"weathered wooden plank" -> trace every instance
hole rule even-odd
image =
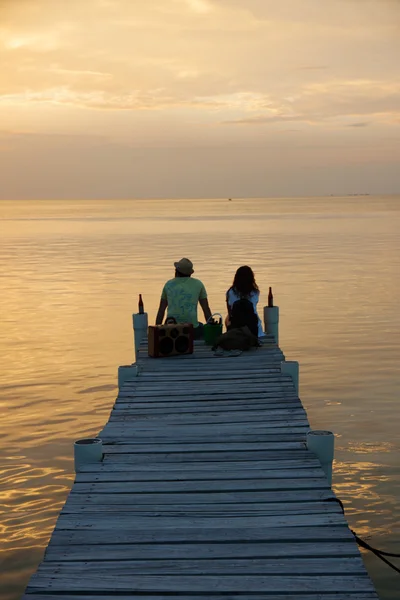
[[[262,432],[255,434],[250,433],[242,435],[238,433],[233,433],[226,436],[223,431],[215,433],[215,437],[224,437],[229,442],[234,443],[258,443],[279,442],[283,443],[290,442],[298,442],[305,443],[306,438],[306,434],[309,428],[305,427],[296,429],[297,433],[277,433],[273,434],[269,432],[265,434]],[[138,430],[135,439],[136,445],[144,448],[163,443],[172,445],[193,442],[202,445],[211,446],[210,438],[205,435],[179,435],[173,434],[171,438],[167,435],[153,433],[149,431],[147,434]],[[132,433],[128,433],[122,429],[115,427],[111,424],[99,434],[105,443],[113,443],[118,438],[122,444],[125,440],[128,444],[132,439]]]
[[[162,427],[163,420],[162,416],[157,419],[135,418],[135,415],[126,415],[125,419],[117,417],[109,422],[102,431],[108,432],[112,430],[121,434],[124,438],[130,435],[132,442],[140,444],[147,431],[151,435],[159,435],[168,439],[168,443],[180,443],[185,440],[192,444],[203,444],[208,445],[223,440],[228,444],[240,444],[238,437],[244,438],[242,442],[259,443],[279,442],[282,435],[286,441],[288,435],[295,435],[294,441],[300,440],[309,429],[309,424],[306,418],[297,418],[290,422],[275,419],[269,422],[257,421],[243,419],[243,429],[240,428],[240,424],[237,420],[222,422],[202,422],[196,423],[195,419],[181,422],[170,420],[165,420],[166,426]],[[127,443],[127,441],[121,437],[121,443]],[[195,438],[206,438],[201,442]],[[206,435],[208,427],[210,434]],[[250,435],[255,439],[249,439]],[[189,440],[183,439],[189,437]]]
[[[275,441],[269,442],[265,437],[263,442],[256,442],[248,441],[244,443],[240,442],[210,442],[201,444],[195,443],[176,444],[152,443],[151,447],[151,451],[142,444],[137,444],[130,442],[107,443],[104,449],[104,453],[131,454],[135,453],[154,454],[162,453],[161,454],[178,452],[181,453],[199,453],[212,452],[216,454],[222,452],[229,452],[234,461],[234,452],[243,452],[243,460],[250,460],[249,453],[251,450],[255,450],[259,453],[254,456],[261,460],[264,456],[262,452],[279,450],[286,451],[292,450],[305,451],[305,442],[301,441],[297,442],[292,442],[288,441],[284,442]],[[223,460],[222,456],[218,455],[217,460]],[[286,457],[281,453],[282,458]]]
[[[280,369],[280,363],[285,360],[284,356],[279,350],[271,348],[259,355],[243,353],[237,357],[226,356],[222,357],[217,357],[212,354],[193,355],[171,360],[154,360],[149,357],[142,359],[137,362],[142,371],[162,372],[163,371],[176,370],[183,367],[188,370],[196,369],[200,367],[223,370],[244,369],[248,366],[253,369],[256,363],[259,368],[273,368]]]
[[[268,389],[269,392],[281,392],[290,395],[295,395],[295,391],[292,386],[278,383],[269,385],[268,382],[256,382],[252,383],[236,382],[231,381],[226,385],[218,382],[200,383],[196,385],[182,385],[183,382],[177,382],[172,385],[168,384],[160,385],[150,384],[139,384],[134,387],[122,389],[120,395],[130,391],[136,395],[134,396],[152,393],[155,396],[166,393],[175,396],[176,392],[184,392],[190,398],[191,394],[195,392],[205,394],[233,392],[237,393],[242,392],[264,392]]]
[[[219,481],[227,479],[232,480],[261,480],[294,479],[309,479],[326,478],[325,474],[321,467],[312,469],[288,470],[257,470],[253,469],[241,470],[237,467],[228,471],[209,469],[198,469],[167,471],[161,468],[156,471],[148,470],[136,471],[128,470],[124,471],[114,470],[102,470],[94,473],[86,472],[77,474],[75,479],[76,483],[110,482],[133,482],[176,481],[215,480]]]
[[[340,592],[338,593],[324,593],[323,596],[313,594],[309,595],[308,593],[298,596],[298,600],[379,600],[376,592],[358,593],[355,597],[355,593]],[[35,589],[32,593],[26,593],[21,600],[99,600],[99,595],[68,593],[63,592],[59,594],[55,593],[37,593]],[[266,592],[262,594],[250,594],[237,592],[229,595],[229,600],[295,600],[293,594],[281,594],[277,595]],[[220,594],[197,594],[193,595],[168,593],[168,600],[223,600],[224,596]],[[166,600],[166,596],[162,593],[160,595],[149,593],[132,595],[128,593],[123,595],[124,600]],[[116,594],[109,595],[103,593],[100,600],[116,600]]]
[[[272,404],[272,408],[266,406],[261,404],[246,406],[245,404],[239,405],[232,405],[228,404],[226,410],[220,405],[211,404],[204,406],[191,406],[182,408],[165,406],[151,410],[151,407],[136,407],[135,403],[123,404],[117,403],[114,407],[111,416],[124,415],[135,416],[139,418],[148,418],[162,420],[167,417],[171,419],[180,418],[196,418],[220,416],[227,415],[236,418],[247,415],[251,416],[255,413],[267,411],[266,417],[266,421],[274,421],[284,417],[292,419],[297,417],[307,419],[306,413],[299,403],[293,404]]]
[[[168,387],[156,389],[144,388],[137,388],[130,390],[121,390],[118,399],[127,398],[143,398],[142,402],[147,398],[154,398],[154,402],[163,399],[170,398],[177,402],[181,396],[186,401],[195,399],[199,396],[205,396],[211,400],[228,395],[233,399],[238,396],[239,398],[254,397],[260,398],[264,393],[266,397],[278,398],[299,399],[295,393],[294,389],[281,387],[269,391],[267,386],[263,387],[258,385],[250,388],[242,386],[223,387],[213,386],[193,388],[186,388],[182,387],[173,390]],[[275,395],[281,393],[281,396]]]
[[[201,368],[229,371],[233,369],[243,370],[248,367],[252,369],[256,368],[261,369],[275,369],[280,372],[280,364],[285,358],[281,351],[274,348],[269,348],[267,352],[262,353],[257,356],[250,354],[248,355],[242,354],[238,357],[231,357],[240,360],[216,360],[221,357],[200,355],[185,359],[182,359],[190,361],[185,363],[179,360],[154,360],[148,357],[137,362],[142,372],[151,372],[155,373],[164,372],[181,372],[183,365],[185,369],[192,371]]]
[[[342,514],[340,506],[337,502],[332,506],[325,502],[259,503],[248,502],[244,503],[227,504],[223,503],[214,505],[210,504],[157,504],[151,503],[130,505],[126,504],[110,504],[98,502],[89,504],[80,502],[75,498],[68,499],[62,510],[62,514],[107,513],[130,513],[149,517],[172,516],[198,516],[229,517],[284,515],[293,514],[299,515],[336,514]]]
[[[170,394],[168,389],[164,392],[121,392],[114,402],[121,403],[134,402],[138,404],[140,403],[150,406],[159,404],[174,403],[179,407],[184,408],[186,404],[196,404],[207,407],[208,403],[224,406],[230,404],[239,404],[265,402],[266,407],[270,404],[280,404],[290,402],[300,403],[299,397],[293,392],[270,392],[268,390],[259,390],[253,391],[248,389],[242,390],[233,389],[231,390],[224,389],[220,390],[212,390],[211,392],[204,390],[197,390],[183,391],[182,389],[175,394]]]
[[[142,402],[138,402],[134,399],[129,399],[131,400],[122,402],[117,400],[114,406],[114,411],[121,413],[123,411],[131,415],[142,415],[161,419],[166,415],[175,415],[184,418],[191,415],[202,416],[222,416],[220,417],[239,416],[232,413],[248,413],[250,417],[257,413],[262,413],[262,416],[268,416],[268,420],[274,421],[278,417],[285,416],[290,419],[296,415],[300,415],[306,419],[306,412],[298,400],[282,400],[276,399],[272,402],[254,401],[247,402],[243,401],[230,402],[227,400],[220,402],[186,402],[180,406],[174,406],[175,402],[171,402],[172,406],[168,406],[168,402],[157,402],[155,406]]]
[[[204,389],[206,390],[215,388],[222,389],[231,389],[235,388],[244,389],[249,386],[253,389],[264,389],[268,387],[271,391],[280,389],[293,390],[293,382],[284,382],[277,378],[274,380],[264,377],[252,377],[235,379],[231,377],[224,380],[210,376],[210,379],[205,378],[196,380],[184,381],[186,390],[197,389]],[[135,382],[127,385],[121,391],[132,391],[144,389],[153,390],[169,390],[182,389],[182,380],[177,378],[173,378],[169,380],[165,380],[161,378],[159,380],[153,379],[144,380],[139,376]]]
[[[153,387],[157,389],[162,389],[179,388],[179,383],[185,383],[185,387],[183,391],[186,391],[187,386],[193,389],[198,389],[204,387],[201,382],[194,382],[192,386],[191,381],[183,381],[179,379],[174,379],[171,384],[166,385],[164,379],[153,380],[153,386],[151,381],[144,380],[139,376],[133,380],[124,382],[119,392],[132,392],[149,387]],[[293,384],[292,380],[286,381],[282,381],[279,377],[275,382],[268,379],[264,382],[257,382],[252,385],[251,381],[246,383],[248,390],[251,391],[255,388],[259,387],[262,391],[272,393],[275,391],[280,391],[293,392]],[[208,384],[205,389],[210,390],[216,388],[227,391],[234,391],[234,387],[231,380],[227,380],[228,383],[224,382],[220,382],[216,377],[212,381],[208,381]],[[239,385],[244,389],[246,388],[245,384],[240,381],[235,380],[237,385]]]
[[[188,436],[192,434],[204,435],[206,431],[219,433],[223,432],[228,436],[235,433],[246,435],[248,433],[255,434],[263,433],[267,434],[286,433],[298,433],[298,428],[309,428],[308,421],[304,416],[297,419],[289,419],[285,417],[279,419],[263,420],[261,417],[257,420],[246,421],[246,416],[243,414],[243,420],[234,415],[232,421],[229,420],[213,423],[205,416],[203,421],[200,417],[199,420],[186,418],[181,421],[174,422],[168,421],[168,437],[172,437],[176,433],[180,438],[185,431]],[[135,430],[135,438],[137,433],[149,431],[162,433],[165,435],[166,426],[163,418],[149,420],[145,418],[139,419],[134,415],[125,414],[127,415],[114,414],[114,419],[109,421],[108,425],[113,428],[120,428],[132,436],[131,428]],[[131,427],[126,428],[125,423],[130,423]]]
[[[160,446],[161,444],[170,445],[172,450],[178,444],[205,446],[211,447],[215,444],[210,440],[210,436],[206,432],[196,431],[189,433],[182,426],[182,433],[174,431],[158,429],[152,430],[149,426],[146,430],[139,427],[135,428],[131,426],[132,432],[120,426],[120,423],[109,423],[99,435],[103,440],[113,442],[116,438],[122,442],[131,442],[134,436],[136,446],[145,446],[150,444]],[[227,443],[236,444],[252,444],[283,443],[289,442],[294,443],[304,443],[307,432],[310,428],[304,426],[298,427],[294,427],[290,429],[278,428],[274,431],[271,429],[261,429],[258,431],[251,431],[243,433],[239,431],[226,431],[223,425],[220,429],[213,430],[213,438],[223,438]]]
[[[243,455],[244,459],[249,460],[249,452],[252,450],[260,452],[254,456],[259,459],[263,458],[262,452],[271,451],[304,451],[309,454],[305,449],[305,443],[302,441],[287,441],[281,442],[277,441],[257,443],[249,441],[245,443],[235,442],[210,442],[206,444],[191,443],[179,444],[152,443],[151,454],[180,453],[202,453],[211,452],[215,454],[222,452],[229,452],[233,458],[235,452],[242,452],[247,454],[247,458]],[[137,444],[130,442],[108,443],[104,449],[105,453],[125,453],[129,454],[136,453],[150,453],[149,449],[142,444]],[[218,455],[218,460],[223,460],[222,456]],[[280,455],[284,458],[283,454]]]
[[[166,505],[185,504],[221,504],[244,503],[308,502],[319,501],[335,497],[331,489],[318,488],[293,490],[282,490],[278,491],[272,490],[257,491],[201,492],[157,493],[114,493],[110,489],[109,493],[86,493],[83,500],[83,492],[75,494],[75,486],[68,497],[67,502],[85,502],[88,506],[92,504],[134,505],[162,504]],[[82,498],[78,499],[81,494]]]
[[[187,396],[186,401],[199,401],[198,397],[192,400],[191,391],[195,391],[197,396],[220,396],[217,400],[223,400],[227,396],[233,400],[238,399],[240,400],[253,398],[257,399],[266,398],[264,399],[272,398],[276,395],[279,397],[289,397],[293,396],[298,399],[295,389],[289,385],[275,384],[273,388],[268,385],[262,387],[258,385],[255,390],[251,385],[239,389],[235,386],[220,386],[216,385],[205,388],[201,388],[201,386],[194,386],[190,389],[185,387],[181,387],[175,391],[180,392]],[[136,397],[146,390],[147,386],[139,386],[127,384],[122,386],[118,393],[118,398],[129,397]],[[155,397],[159,396],[162,392],[169,391],[169,385],[154,393]],[[172,398],[167,401],[182,402],[181,394],[176,393],[176,399]],[[161,398],[154,401],[166,401]]]
[[[130,481],[118,482],[114,481],[112,487],[106,483],[99,482],[91,483],[85,483],[75,482],[72,493],[78,494],[83,493],[100,493],[104,494],[111,493],[115,494],[142,493],[214,492],[247,491],[263,491],[270,490],[279,491],[283,490],[322,489],[329,489],[329,485],[326,478],[320,477],[309,478],[273,479],[243,479],[227,480],[223,479],[219,480],[167,481],[152,481],[148,482],[142,481]]]
[[[247,462],[253,458],[256,460],[261,459],[272,462],[284,459],[289,460],[296,459],[296,454],[303,456],[302,450],[288,451],[289,452],[281,451],[280,455],[270,451],[254,451],[246,452],[242,451],[234,452],[192,452],[152,453],[150,448],[145,452],[122,452],[114,451],[115,445],[108,446],[106,443],[103,447],[106,451],[102,463],[104,465],[113,465],[118,463],[122,458],[124,465],[142,466],[142,467],[159,465],[161,463],[179,468],[180,465],[194,466],[198,463],[204,463],[213,464],[224,459],[228,461],[243,462]],[[107,453],[107,447],[113,448],[112,453]],[[124,444],[120,444],[117,448],[123,448]],[[128,448],[132,446],[127,444]]]
[[[201,378],[202,373],[213,376],[221,376],[225,379],[232,377],[235,379],[242,378],[252,378],[252,376],[267,376],[281,381],[290,382],[291,377],[285,374],[281,374],[279,366],[276,368],[261,367],[257,364],[249,365],[243,368],[232,367],[232,369],[221,368],[220,362],[215,367],[207,366],[198,366],[190,368],[191,382],[193,377]],[[182,376],[182,370],[178,365],[176,369],[169,369],[161,371],[156,370],[142,371],[137,377],[142,380],[150,379],[153,380],[168,380]]]
[[[321,575],[317,576],[285,575],[255,575],[247,577],[229,575],[225,576],[213,575],[164,575],[160,576],[154,575],[119,576],[107,575],[89,577],[82,572],[81,576],[72,577],[68,574],[64,575],[53,574],[49,584],[49,574],[40,572],[33,576],[28,589],[41,592],[50,591],[74,591],[83,592],[104,591],[135,592],[192,593],[196,592],[227,593],[236,593],[240,591],[250,593],[263,593],[267,588],[270,593],[309,592],[317,593],[334,592],[364,592],[373,591],[372,583],[366,575]]]
[[[219,397],[210,397],[205,395],[200,397],[186,398],[182,397],[176,401],[172,399],[155,398],[154,400],[141,398],[134,396],[118,397],[115,401],[114,409],[121,410],[130,410],[139,412],[145,412],[151,414],[158,414],[164,411],[176,414],[184,414],[188,412],[210,412],[214,411],[226,413],[233,411],[263,411],[268,410],[273,415],[275,411],[286,410],[306,412],[299,399],[295,396],[286,396],[265,398],[256,396],[248,397],[242,397],[238,396],[234,397],[227,395]]]
[[[257,377],[261,377],[273,381],[278,381],[284,383],[291,383],[291,379],[289,375],[281,373],[281,367],[279,362],[265,364],[261,366],[257,366],[249,364],[235,367],[233,364],[231,368],[223,367],[220,362],[212,367],[210,365],[197,363],[195,369],[191,368],[187,369],[180,367],[175,370],[171,369],[161,371],[153,370],[142,370],[139,366],[138,374],[134,376],[130,379],[131,385],[143,381],[153,381],[161,383],[165,380],[170,381],[185,380],[184,372],[189,372],[195,379],[192,381],[201,381],[210,379],[223,381],[225,379],[237,378],[242,376],[246,379],[252,379],[252,376]],[[205,378],[200,376],[205,374]],[[220,374],[223,379],[219,379]]]
[[[230,405],[235,406],[247,405],[252,406],[263,405],[267,408],[274,404],[285,404],[289,402],[301,404],[300,400],[294,392],[269,392],[268,390],[252,392],[249,390],[236,392],[235,390],[228,390],[224,389],[221,393],[215,394],[210,394],[206,392],[197,393],[192,397],[189,393],[188,395],[168,396],[165,397],[159,394],[142,397],[134,392],[122,392],[115,400],[116,404],[127,403],[133,403],[140,408],[142,405],[147,408],[163,408],[166,404],[184,410],[186,406],[191,406],[206,407],[214,404],[224,409]]]
[[[167,388],[178,388],[180,384],[185,383],[185,386],[192,388],[205,387],[231,387],[235,384],[244,387],[249,384],[253,387],[260,386],[268,387],[271,389],[280,388],[291,389],[293,385],[292,379],[286,377],[284,380],[279,373],[260,375],[254,377],[250,374],[246,377],[241,377],[235,378],[233,374],[237,371],[233,371],[231,375],[228,374],[224,379],[220,379],[219,376],[211,373],[208,376],[198,377],[192,380],[192,375],[190,372],[190,379],[186,379],[187,373],[185,376],[166,378],[149,378],[139,375],[132,380],[123,384],[123,389],[136,389],[142,387]]]
[[[281,357],[279,352],[276,352],[267,357],[262,362],[256,361],[250,359],[246,361],[241,360],[239,363],[228,362],[222,365],[220,360],[211,363],[207,360],[197,359],[191,366],[185,365],[185,370],[189,371],[195,375],[202,371],[228,374],[233,371],[246,375],[250,372],[263,375],[265,373],[274,375],[278,374],[284,377],[289,377],[287,373],[281,374]],[[182,375],[182,365],[177,361],[169,366],[166,364],[160,366],[153,361],[148,364],[146,368],[141,369],[139,365],[139,377],[143,376],[150,377],[154,376],[163,377],[163,375],[170,376],[171,372],[174,375]]]
[[[242,360],[238,363],[233,361],[211,361],[207,359],[198,358],[190,364],[181,365],[178,361],[170,364],[169,368],[167,364],[157,365],[150,361],[143,365],[139,363],[138,368],[138,374],[132,377],[132,380],[147,374],[162,377],[163,375],[181,377],[182,375],[182,367],[187,371],[194,374],[198,374],[203,371],[210,373],[219,373],[223,372],[227,374],[235,372],[240,372],[245,373],[254,371],[260,374],[277,375],[281,374],[281,363],[284,359],[276,352],[275,354],[265,358],[261,362],[248,359]],[[289,377],[286,374],[282,377]]]
[[[212,368],[226,369],[237,368],[242,369],[249,365],[253,367],[256,363],[259,368],[267,367],[272,365],[279,369],[281,361],[284,360],[282,352],[279,348],[269,348],[257,354],[253,352],[243,353],[239,356],[229,357],[222,357],[225,361],[209,352],[201,353],[197,352],[191,356],[169,357],[171,358],[155,360],[147,356],[140,360],[136,363],[144,370],[149,371],[181,369],[184,365],[185,369],[197,368],[200,366],[204,366]]]
[[[168,423],[172,426],[177,425],[194,425],[225,423],[241,423],[243,424],[263,421],[264,426],[268,426],[273,427],[275,423],[290,425],[295,425],[299,422],[302,424],[308,424],[304,411],[300,410],[296,412],[281,412],[274,414],[269,411],[254,411],[254,412],[243,410],[238,413],[214,413],[208,414],[200,413],[189,413],[170,415],[157,415],[149,413],[138,413],[134,411],[124,410],[126,411],[113,411],[109,420],[122,422],[129,421],[145,423],[151,422],[152,425],[163,424]]]
[[[188,369],[194,368],[199,364],[205,364],[213,367],[220,365],[221,369],[229,368],[233,367],[238,368],[243,368],[243,366],[249,364],[253,366],[256,362],[259,367],[273,363],[279,365],[280,361],[285,360],[283,353],[278,347],[273,347],[269,345],[257,353],[253,352],[243,353],[236,357],[217,357],[209,350],[204,352],[200,352],[196,349],[194,354],[180,357],[174,357],[162,358],[155,360],[148,356],[140,357],[137,363],[145,370],[149,370],[153,371],[167,369],[175,369],[184,364],[183,361],[187,361],[184,367]],[[220,358],[226,359],[228,360],[220,360]]]
[[[107,514],[107,519],[103,520],[98,513],[75,514],[65,513],[60,516],[57,522],[56,530],[64,529],[98,529],[105,530],[118,528],[119,529],[144,527],[169,530],[174,529],[194,530],[202,528],[208,529],[215,528],[219,529],[254,528],[267,529],[271,527],[301,527],[324,526],[346,526],[345,518],[342,513],[328,514],[313,514],[299,515],[295,514],[281,515],[267,515],[260,517],[255,515],[224,518],[220,516],[213,517],[208,515],[199,517],[191,516],[185,517],[159,516],[145,517],[132,513]],[[76,497],[75,502],[79,501]]]
[[[205,383],[221,383],[224,385],[224,381],[231,382],[244,381],[268,383],[291,384],[291,379],[287,377],[284,380],[279,372],[269,373],[265,371],[252,370],[242,371],[235,370],[230,373],[223,371],[214,371],[204,370],[198,373],[191,371],[190,376],[190,380],[186,382],[189,386],[194,386]],[[185,379],[180,372],[180,376],[170,373],[157,377],[157,374],[143,372],[136,379],[136,384],[151,385],[155,384],[164,386],[172,384]]]
[[[323,558],[319,557],[297,558],[295,560],[285,557],[277,559],[271,557],[246,559],[237,558],[219,559],[161,559],[156,562],[147,560],[101,561],[91,561],[87,560],[70,562],[65,561],[44,563],[39,567],[38,575],[54,577],[71,576],[75,577],[101,575],[120,577],[125,577],[141,575],[210,575],[217,574],[222,576],[231,575],[291,575],[295,574],[308,575],[329,575],[340,574],[344,576],[353,575],[365,575],[365,570],[361,556],[345,557],[338,557]]]
[[[127,398],[144,398],[140,401],[146,402],[145,398],[154,398],[154,401],[174,401],[178,402],[183,399],[185,401],[199,401],[198,396],[204,396],[210,400],[222,400],[227,396],[233,399],[244,399],[268,397],[272,399],[299,399],[294,389],[290,387],[278,386],[272,389],[267,385],[256,384],[252,385],[239,384],[235,385],[233,383],[227,386],[215,385],[184,386],[182,385],[174,387],[168,386],[140,386],[130,389],[121,390],[116,400]]]
[[[196,463],[205,463],[212,464],[225,459],[228,461],[243,462],[247,462],[252,459],[257,460],[261,459],[269,461],[291,460],[293,459],[297,460],[297,455],[303,460],[309,459],[305,451],[298,450],[288,451],[281,450],[280,452],[268,451],[251,451],[247,452],[243,451],[223,452],[206,451],[198,452],[175,452],[153,453],[151,448],[146,451],[137,453],[133,450],[131,444],[125,444],[109,445],[105,444],[103,447],[105,452],[102,464],[107,465],[118,464],[122,457],[124,465],[130,465],[140,466],[164,464],[177,467],[181,465],[186,465],[195,466]],[[128,449],[125,453],[123,449],[126,446]],[[108,448],[112,449],[109,454]],[[308,456],[313,456],[308,452]]]
[[[247,403],[251,406],[261,403],[268,407],[273,404],[281,404],[294,403],[297,405],[301,405],[300,399],[294,394],[281,393],[257,392],[253,393],[248,391],[238,393],[224,390],[221,394],[214,394],[200,393],[193,396],[185,394],[175,396],[177,397],[159,395],[143,397],[133,392],[124,393],[116,398],[116,404],[133,403],[139,407],[144,406],[148,408],[152,407],[156,408],[168,405],[183,409],[187,406],[192,406],[196,405],[205,407],[215,404],[216,406],[227,407],[231,404],[234,405],[243,405]]]
[[[232,412],[246,410],[248,411],[269,410],[271,414],[278,410],[295,410],[305,412],[298,398],[273,398],[269,399],[257,398],[245,399],[241,398],[233,399],[229,399],[229,397],[215,399],[201,398],[197,400],[191,401],[182,400],[177,402],[171,401],[166,401],[150,400],[144,402],[133,397],[127,398],[118,398],[114,406],[114,410],[119,410],[136,411],[139,413],[147,411],[152,414],[185,414],[188,412],[204,413],[217,411],[227,411]]]
[[[228,356],[222,357],[217,357],[211,353],[196,353],[190,356],[172,357],[155,360],[150,357],[141,358],[137,363],[143,371],[158,371],[179,369],[183,367],[188,370],[194,369],[203,366],[211,368],[219,368],[221,370],[236,368],[244,369],[247,366],[254,367],[256,362],[259,368],[267,368],[272,366],[279,369],[281,361],[285,360],[283,353],[277,348],[270,347],[258,354],[252,353],[243,353],[239,356],[235,357]]]
[[[167,474],[180,474],[183,476],[186,474],[195,474],[210,473],[214,474],[231,472],[235,473],[243,471],[247,473],[254,471],[279,471],[311,469],[321,469],[320,462],[311,454],[300,459],[280,460],[277,456],[271,460],[228,461],[196,462],[196,465],[184,463],[177,464],[173,463],[160,462],[152,464],[137,464],[133,462],[127,462],[125,458],[120,457],[121,460],[110,462],[107,458],[100,463],[92,463],[80,466],[80,472],[77,477],[87,473],[112,473],[129,471],[133,473],[137,473],[139,476],[153,473],[157,474],[161,471]]]
[[[202,450],[207,450],[208,447],[212,448],[213,444],[206,436],[180,436],[177,440],[177,436],[167,437],[157,436],[150,433],[147,437],[144,435],[136,437],[135,444],[139,452],[141,447],[143,452],[153,451],[155,446],[159,448],[163,443],[163,447],[171,445],[171,451],[179,451],[178,445],[182,446],[181,450],[189,441],[203,447]],[[240,444],[249,443],[305,443],[305,436],[309,428],[299,429],[297,434],[277,433],[274,434],[270,433],[263,435],[262,432],[258,434],[247,434],[243,435],[237,434],[233,434],[224,436],[223,432],[214,434],[217,437],[226,437],[227,442]],[[116,428],[112,429],[110,427],[107,431],[100,433],[104,443],[114,444],[116,439],[120,438],[119,445],[130,444],[133,435],[126,434]],[[168,451],[168,447],[161,451]]]
[[[284,557],[292,559],[314,557],[326,558],[331,557],[359,557],[360,553],[356,545],[351,540],[345,541],[331,541],[321,540],[317,542],[297,542],[289,541],[285,543],[265,542],[261,541],[241,543],[215,543],[148,544],[114,544],[76,545],[60,546],[50,543],[46,555],[46,561],[105,560],[130,560],[145,559],[149,560],[174,559],[195,559],[199,560],[208,559],[253,558],[277,558]]]
[[[227,443],[261,443],[294,441],[304,442],[306,434],[310,428],[307,422],[294,422],[291,427],[279,426],[274,427],[267,424],[252,422],[245,424],[242,432],[236,423],[200,424],[196,426],[181,424],[163,428],[157,424],[153,426],[150,420],[145,427],[144,422],[136,422],[128,419],[124,421],[110,421],[102,431],[100,437],[119,437],[121,443],[134,440],[136,444],[150,443],[154,442],[172,444],[188,443],[209,445],[213,443],[213,439],[223,438]],[[211,436],[207,434],[207,427],[210,428]]]
[[[154,435],[149,432],[148,436],[140,436],[135,440],[137,448],[142,447],[142,452],[148,452],[153,450],[153,446],[158,446],[162,444],[174,446],[179,445],[185,446],[190,441],[206,447],[212,444],[206,436],[179,436],[178,440],[176,435],[170,438]],[[296,442],[305,443],[307,428],[300,430],[298,434],[280,434],[282,433],[264,435],[260,434],[246,434],[248,435],[233,434],[226,437],[228,442],[241,444],[242,443],[259,443],[263,442],[268,443],[291,443]],[[125,443],[129,444],[133,438],[127,434],[125,435],[120,431],[108,429],[108,431],[99,433],[102,439],[104,444],[114,444],[115,440],[119,438],[119,442],[121,445]],[[215,437],[225,437],[222,432]]]
[[[222,381],[218,379],[208,380],[205,379],[193,382],[174,379],[169,382],[152,380],[143,381],[139,376],[132,385],[126,384],[122,389],[123,392],[128,391],[139,391],[143,390],[150,391],[182,391],[182,383],[186,384],[183,391],[189,393],[193,390],[204,390],[206,391],[216,389],[224,390],[235,389],[245,390],[251,388],[251,390],[264,390],[268,387],[270,391],[288,390],[293,390],[293,383],[288,382],[286,383],[278,379],[274,382],[267,378],[259,378],[255,380],[250,377],[248,381],[241,379],[237,380],[229,379]]]
[[[196,433],[192,435],[182,432],[182,434],[172,433],[164,435],[162,431],[147,429],[147,431],[131,427],[136,434],[135,445],[142,446],[148,450],[153,449],[149,446],[163,444],[172,446],[179,445],[183,445],[187,442],[195,443],[206,447],[211,445],[210,438],[204,434]],[[273,434],[271,430],[265,433],[262,431],[258,432],[241,434],[234,432],[228,434],[221,430],[214,433],[215,437],[223,437],[228,442],[241,444],[239,443],[298,442],[304,443],[308,427],[298,427],[291,433],[279,430]],[[100,436],[106,444],[108,442],[113,443],[115,439],[119,439],[121,444],[124,442],[129,443],[132,439],[132,433],[130,434],[116,424],[110,423]]]
[[[221,419],[217,423],[227,424],[227,431],[235,429],[235,425],[242,423],[249,418],[250,427],[258,426],[264,428],[288,427],[297,426],[299,421],[308,424],[308,422],[305,411],[300,409],[295,412],[279,412],[275,414],[267,410],[249,411],[243,410],[238,413],[227,411],[218,413],[217,411],[210,414],[200,414],[192,413],[176,414],[168,417],[165,415],[152,415],[152,413],[138,413],[134,411],[127,410],[123,411],[111,411],[111,417],[120,421],[124,419],[140,421],[140,425],[144,426],[149,420],[152,427],[166,422],[167,417],[170,429],[182,423],[186,423],[192,427],[201,425],[211,423],[211,419]]]
[[[68,529],[59,528],[53,533],[51,544],[60,546],[81,544],[90,545],[105,544],[146,544],[193,543],[221,543],[234,542],[240,544],[250,542],[282,543],[317,542],[349,541],[355,544],[353,535],[346,526],[280,527],[260,528],[255,527],[247,528],[217,528],[185,529],[181,528],[159,529],[153,525],[154,528],[138,529],[127,528],[123,529],[108,528]]]
[[[277,362],[267,363],[261,366],[248,363],[249,364],[235,367],[232,363],[231,368],[227,368],[219,362],[212,366],[205,364],[196,363],[195,368],[185,369],[182,372],[182,368],[159,370],[158,369],[144,370],[139,369],[137,375],[131,377],[128,384],[134,385],[140,381],[153,381],[162,383],[163,381],[182,380],[182,373],[189,372],[195,379],[192,381],[202,381],[201,375],[204,373],[207,380],[215,380],[219,379],[219,375],[224,374],[222,381],[232,379],[238,379],[243,377],[245,379],[252,379],[252,376],[265,378],[275,381],[279,381],[286,384],[291,383],[291,378],[286,374],[281,374],[281,368],[279,358]]]
[[[121,387],[119,394],[120,397],[131,394],[136,396],[152,392],[154,396],[161,395],[169,391],[169,396],[182,395],[175,393],[180,392],[187,395],[189,400],[191,397],[191,393],[196,391],[196,394],[254,394],[268,394],[266,395],[280,394],[293,395],[297,397],[296,391],[292,385],[284,383],[252,382],[245,382],[237,381],[236,384],[232,381],[221,383],[216,381],[205,384],[198,382],[195,384],[188,384],[185,382],[175,381],[174,384],[154,384],[138,382],[129,383]]]

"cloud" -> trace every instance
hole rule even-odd
[[[329,69],[329,66],[327,65],[308,65],[310,66],[306,66],[296,67],[295,70],[302,71],[313,70],[317,71],[318,70],[325,70]]]
[[[352,123],[347,126],[350,127],[355,127],[357,128],[362,127],[366,127],[370,125],[370,122],[355,122],[357,123]]]
[[[209,13],[213,9],[212,5],[204,0],[183,0],[186,5],[192,10],[196,13],[205,14]]]
[[[400,117],[400,81],[395,82],[359,80],[347,81],[334,80],[319,84],[310,84],[298,89],[296,93],[290,98],[280,99],[269,96],[265,98],[264,103],[260,98],[259,103],[264,105],[264,111],[256,110],[245,117],[225,121],[226,124],[244,124],[255,125],[294,122],[313,124],[325,124],[333,120],[339,125],[358,127],[367,126],[369,122],[358,122],[354,124],[347,123],[347,119],[367,115],[376,123],[380,122],[396,124]]]

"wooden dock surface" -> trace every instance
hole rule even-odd
[[[262,348],[233,357],[215,358],[210,349],[198,341],[193,355],[150,360],[145,351],[138,354],[139,376],[122,386],[108,423],[99,435],[105,445],[104,462],[85,466],[78,475],[59,518],[43,561],[26,589],[24,600],[109,600],[122,597],[128,600],[377,600],[377,595],[365,569],[357,545],[318,461],[305,447],[305,436],[310,424],[290,378],[280,373],[281,351],[268,336]]]

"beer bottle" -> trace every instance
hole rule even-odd
[[[144,306],[141,293],[140,295],[139,293],[139,297],[138,310],[139,314],[144,314]]]
[[[268,300],[268,307],[273,307],[273,300],[272,287],[269,287]]]

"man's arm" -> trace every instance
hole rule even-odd
[[[207,298],[202,298],[204,299],[200,299],[199,302],[203,311],[205,320],[207,322],[212,315]]]
[[[156,325],[161,325],[163,322],[164,317],[166,309],[168,305],[168,301],[165,299],[161,299],[158,311],[156,318]]]

